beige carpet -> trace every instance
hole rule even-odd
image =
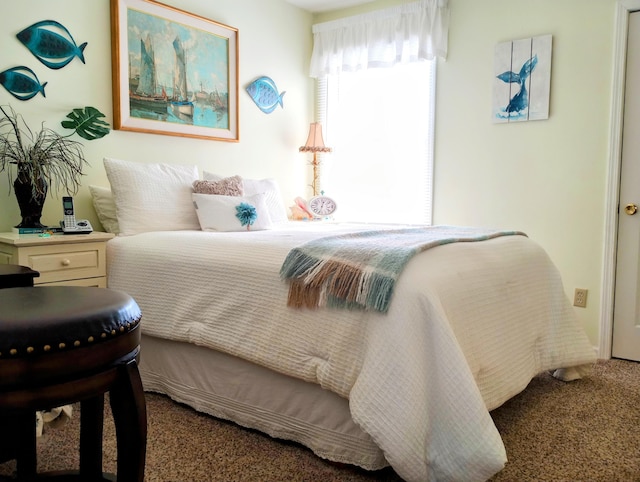
[[[570,383],[561,382],[546,374],[536,377],[525,391],[491,413],[504,440],[509,460],[504,470],[490,480],[497,481],[582,481],[623,482],[640,481],[640,364],[619,360],[599,361],[590,377]],[[262,434],[200,414],[157,394],[147,394],[148,442],[146,473],[146,482],[266,481],[341,481],[399,481],[399,477],[391,470],[370,473],[356,468],[341,466],[324,461],[298,445],[274,440]],[[43,471],[78,467],[77,436],[79,416],[77,411],[72,420],[60,428],[47,430],[39,442],[39,469]],[[113,425],[107,408],[105,425],[104,466],[107,471],[115,472],[115,446]],[[15,468],[14,462],[0,463],[0,475],[10,475]]]

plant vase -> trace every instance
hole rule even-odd
[[[70,196],[78,192],[87,162],[83,154],[82,143],[69,138],[73,133],[86,140],[100,139],[109,133],[109,124],[102,120],[104,114],[92,107],[72,110],[61,123],[62,128],[74,130],[70,135],[62,135],[42,124],[42,129],[35,131],[30,129],[22,116],[9,106],[0,106],[0,173],[5,172],[13,185],[23,221],[15,228],[46,228],[40,221],[45,200],[49,189],[55,194],[62,192]]]
[[[40,220],[47,193],[48,187],[46,180],[41,176],[37,179],[35,187],[32,183],[31,178],[26,171],[19,170],[13,185],[15,194],[18,202],[22,219],[21,223],[16,226],[16,228],[45,228],[46,226],[41,224]]]

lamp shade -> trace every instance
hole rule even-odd
[[[299,152],[331,152],[331,148],[325,146],[324,143],[321,124],[317,122],[310,124],[309,132],[307,140],[305,145],[299,148]]]

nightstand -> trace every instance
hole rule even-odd
[[[94,232],[89,234],[75,235],[55,234],[49,237],[41,237],[36,234],[21,235],[14,233],[0,233],[0,264],[15,264],[29,267],[34,270],[39,272],[40,276],[34,280],[35,286],[44,285],[48,286],[61,285],[106,287],[106,242],[114,237],[114,233]]]

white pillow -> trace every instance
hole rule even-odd
[[[105,158],[104,165],[115,201],[120,235],[130,235],[152,231],[199,230],[200,226],[191,198],[192,184],[198,177],[197,166],[130,162],[121,160]]]
[[[119,232],[115,201],[112,193],[110,189],[103,187],[90,185],[89,188],[93,203],[98,219],[106,231],[106,232],[111,233],[118,234]]]
[[[275,179],[270,178],[259,180],[243,179],[244,196],[248,196],[259,193],[265,193],[266,197],[266,202],[272,223],[278,223],[288,221],[287,211],[283,202],[279,187]],[[203,171],[203,176],[204,180],[213,181],[220,181],[223,177],[207,171]]]
[[[230,196],[193,193],[192,198],[202,230],[211,231],[254,231],[270,229],[272,225],[268,210],[265,201],[265,196],[263,192],[252,196]],[[238,216],[238,211],[237,207],[242,204],[247,205],[254,208],[256,216],[252,224],[242,224],[241,220]]]

